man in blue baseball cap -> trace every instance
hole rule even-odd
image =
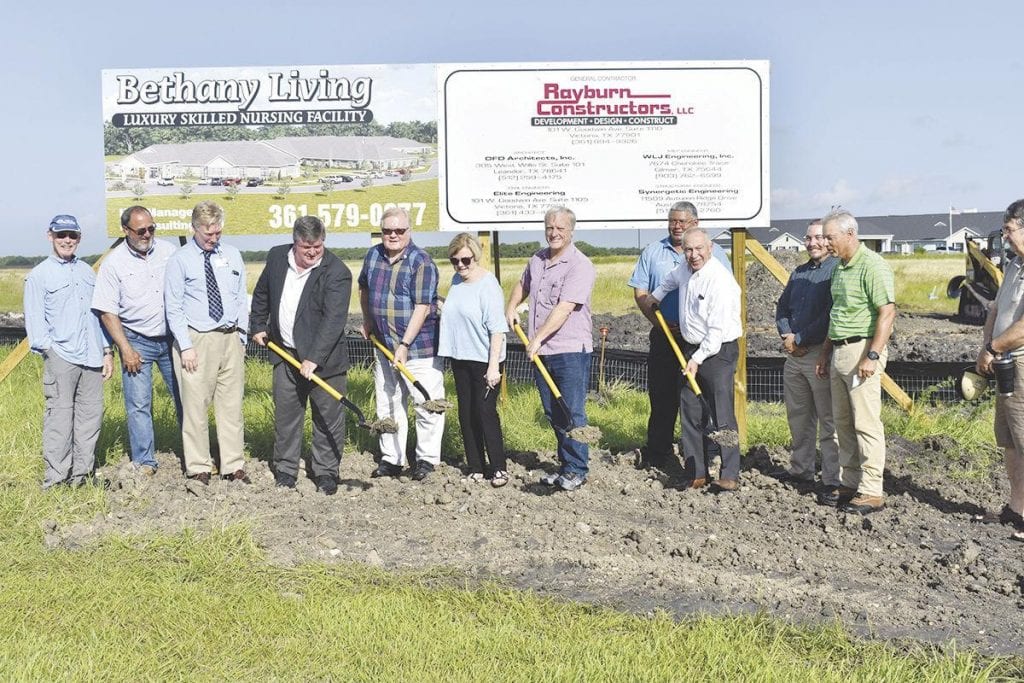
[[[96,279],[92,269],[74,255],[81,240],[81,228],[73,215],[58,215],[51,221],[47,234],[53,253],[30,272],[25,281],[24,306],[27,335],[31,349],[43,357],[43,392],[45,399],[43,422],[44,489],[63,484],[78,486],[98,482],[93,476],[95,465],[94,451],[101,426],[103,405],[102,383],[112,375],[113,363],[110,345],[90,304]]]

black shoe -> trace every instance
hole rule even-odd
[[[402,467],[399,465],[395,465],[382,460],[377,467],[371,474],[371,478],[392,477],[398,477],[402,471]]]
[[[283,472],[277,472],[275,475],[275,481],[276,487],[293,489],[296,485],[296,477]]]
[[[777,472],[772,473],[769,475],[781,483],[797,486],[804,485],[809,485],[814,483],[814,479],[813,475],[809,477],[796,476],[787,470],[782,470]]]
[[[315,478],[316,487],[318,492],[322,493],[327,496],[331,496],[336,494],[338,490],[338,485],[334,476],[330,475],[320,475]]]
[[[204,485],[208,486],[210,482],[210,472],[200,472],[200,473],[187,475],[189,479],[196,481]]]
[[[417,481],[421,481],[427,478],[428,475],[434,471],[434,465],[422,460],[417,462],[412,474],[412,478]]]
[[[837,487],[833,486],[827,486],[817,495],[817,501],[820,505],[832,507],[839,507],[846,504],[856,495],[856,491],[842,486]]]

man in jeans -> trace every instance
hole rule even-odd
[[[571,414],[567,416],[556,403],[546,382],[536,369],[535,376],[545,414],[556,434],[560,471],[543,476],[541,482],[570,492],[585,484],[588,475],[589,449],[587,445],[569,436],[566,430],[586,425],[585,401],[589,383],[592,337],[591,297],[597,273],[592,263],[572,242],[576,218],[572,210],[556,206],[547,211],[544,218],[547,247],[535,253],[530,259],[508,302],[506,314],[510,327],[518,321],[517,307],[526,297],[530,299],[528,332],[530,343],[525,349],[530,360],[539,355],[559,390]]]
[[[113,367],[111,350],[103,334],[97,316],[89,309],[96,278],[92,269],[75,256],[81,237],[81,231],[76,219],[69,215],[58,215],[52,220],[47,234],[54,253],[30,271],[25,283],[24,302],[26,331],[31,349],[44,358],[43,393],[46,401],[43,422],[44,489],[60,484],[80,486],[90,482],[100,484],[92,477],[95,466],[95,447],[101,426],[103,407],[103,382],[111,376]]]
[[[100,314],[102,323],[119,352],[122,366],[122,381],[129,440],[131,462],[144,475],[151,476],[157,472],[152,411],[152,364],[156,364],[173,399],[179,427],[182,413],[178,386],[172,369],[171,343],[165,318],[163,290],[166,265],[176,248],[169,243],[155,238],[156,227],[149,211],[144,207],[136,205],[128,208],[121,214],[121,224],[126,239],[104,259],[99,271],[92,299],[92,309]]]

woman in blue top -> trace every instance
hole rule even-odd
[[[482,252],[478,241],[468,233],[459,233],[451,242],[448,249],[449,259],[456,271],[441,313],[438,355],[450,358],[456,388],[460,424],[471,481],[480,481],[489,477],[493,487],[504,486],[508,481],[500,420],[496,409],[497,389],[505,356],[505,337],[508,327],[504,314],[504,295],[497,278],[479,265]],[[484,460],[485,450],[488,462]]]

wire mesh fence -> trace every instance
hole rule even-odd
[[[965,367],[965,363],[894,362],[888,363],[887,372],[908,394],[915,398],[927,391],[931,400],[942,402],[954,402],[960,400],[952,381]],[[601,382],[622,384],[645,392],[647,387],[647,360],[646,353],[606,348],[603,366],[598,351],[592,355],[589,389],[597,389]],[[747,358],[747,397],[753,401],[783,401],[783,358],[752,358]],[[505,367],[507,379],[514,382],[533,382],[533,363],[527,358],[522,345],[509,343]],[[358,337],[347,338],[351,363],[355,366],[369,367],[373,361],[373,349],[370,342]],[[0,345],[15,345],[26,336],[23,328],[0,327]],[[268,360],[269,350],[250,342],[247,348],[247,357]]]

